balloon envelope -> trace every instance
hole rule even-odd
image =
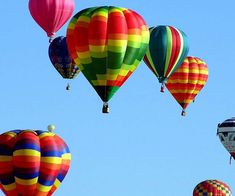
[[[168,80],[166,84],[167,89],[169,90],[172,95],[180,105],[184,111],[190,103],[194,100],[196,96],[204,86],[208,78],[208,68],[205,62],[200,59],[196,57],[187,57],[177,70],[176,70]]]
[[[34,19],[43,30],[47,33],[48,37],[53,37],[56,32],[65,24],[72,15],[74,8],[74,0],[29,0],[29,4],[28,4],[30,12],[30,13]]]
[[[2,187],[2,191],[7,195],[13,196],[20,195],[28,196],[47,195],[51,195],[58,187],[63,180],[69,170],[71,155],[68,147],[62,139],[54,133],[36,130],[13,130],[0,135],[0,180]]]
[[[174,27],[170,26],[159,26],[150,28],[150,38],[149,43],[146,54],[144,57],[144,61],[151,71],[155,74],[158,79],[160,83],[165,83],[166,81],[180,65],[188,54],[189,48],[188,40],[186,34],[182,31]]]
[[[76,77],[79,72],[79,69],[72,59],[68,50],[66,41],[66,37],[60,36],[56,38],[50,43],[49,49],[48,51],[51,62],[55,68],[60,74],[63,78],[68,79],[72,79]]]
[[[219,124],[218,123],[217,133],[221,142],[226,149],[230,154],[233,159],[235,159],[235,117],[228,119],[223,122]]]
[[[67,29],[67,39],[68,47],[72,57],[84,75],[103,101],[107,102],[123,84],[135,70],[144,56],[149,39],[149,31],[146,24],[141,16],[132,10],[124,8],[108,6],[96,7],[86,9],[79,12],[72,18]]]
[[[56,127],[54,126],[56,125],[51,124],[49,125],[48,125],[47,129],[49,129],[47,130],[51,132],[54,131]]]
[[[193,192],[193,196],[232,196],[232,192],[228,185],[220,181],[216,180],[206,180],[202,182],[201,182],[194,188]]]

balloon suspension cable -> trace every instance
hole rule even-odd
[[[109,113],[109,109],[108,104],[107,102],[104,102],[102,110],[102,113]]]
[[[68,92],[71,88],[69,82],[66,87],[66,89]]]
[[[160,92],[164,93],[164,89],[165,91],[164,87],[165,87],[164,83],[161,84],[161,88]]]
[[[183,109],[181,113],[182,116],[186,116],[186,111]]]

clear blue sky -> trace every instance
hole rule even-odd
[[[48,57],[48,39],[45,33],[35,22],[29,13],[27,0],[20,1],[4,1],[1,6],[0,19],[1,28],[0,35],[0,54],[1,58],[0,75],[1,100],[0,104],[1,120],[0,128],[1,132],[14,129],[40,129],[45,130],[48,124],[56,124],[56,133],[62,137],[68,144],[72,153],[72,162],[70,170],[64,181],[55,194],[59,196],[69,195],[84,196],[190,196],[197,183],[206,179],[216,179],[226,182],[235,192],[235,162],[229,166],[229,155],[220,142],[216,134],[217,124],[235,115],[234,87],[235,79],[235,42],[233,38],[235,31],[235,2],[231,0],[219,1],[207,1],[201,0],[195,1],[177,0],[160,1],[154,0],[128,0],[90,1],[75,0],[76,6],[74,14],[84,8],[100,5],[112,5],[126,7],[134,10],[141,14],[149,26],[164,25],[170,25],[180,28],[188,35],[190,43],[190,50],[189,55],[196,56],[207,62],[209,69],[209,78],[205,87],[197,97],[196,102],[187,107],[187,117],[181,117],[181,108],[167,91],[163,94],[159,93],[160,86],[156,78],[142,61],[135,72],[110,101],[111,114],[106,115],[101,113],[102,101],[81,73],[72,83],[72,88],[70,92],[65,91],[66,81],[62,79],[51,64]],[[65,35],[67,23],[56,35]]]

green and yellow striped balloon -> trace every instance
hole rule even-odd
[[[77,13],[71,20],[67,29],[67,42],[70,53],[73,59],[79,67],[79,68],[104,102],[108,102],[115,93],[123,84],[135,70],[144,56],[149,40],[149,30],[143,18],[135,12],[129,9],[119,7],[107,6],[99,7],[88,8]]]
[[[161,91],[164,92],[163,86],[166,81],[179,66],[184,60],[188,53],[189,49],[188,41],[186,34],[182,31],[174,27],[170,26],[159,26],[150,28],[150,39],[146,54],[144,58],[144,61],[151,71],[155,74],[159,81],[162,85]]]

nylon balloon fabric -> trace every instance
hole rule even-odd
[[[170,26],[158,26],[150,28],[150,39],[146,54],[144,58],[144,61],[151,71],[155,74],[158,79],[160,83],[164,83],[179,66],[187,55],[189,50],[189,46],[188,41],[186,34],[182,31],[174,27]]]
[[[64,141],[58,136],[53,133],[35,130],[13,130],[0,135],[0,180],[2,187],[2,191],[9,196],[16,196],[20,195],[29,196],[50,196],[57,189],[69,170],[71,155],[68,147]]]
[[[180,105],[181,106],[184,111],[190,103],[194,100],[196,96],[204,86],[207,81],[208,77],[208,68],[206,63],[202,60],[196,57],[187,57],[177,70],[176,70],[168,80],[166,84],[167,89],[169,90],[172,95]]]
[[[72,57],[79,68],[104,102],[107,102],[131,75],[137,67],[145,54],[149,39],[149,30],[143,18],[135,12],[129,9],[110,6],[111,7],[106,6],[102,7],[98,7],[88,8],[77,13],[71,20],[67,29],[67,44]]]
[[[33,18],[38,24],[47,34],[48,37],[53,37],[55,34],[68,20],[71,17],[74,10],[74,0],[29,0],[29,5],[28,3],[30,13]]]
[[[79,69],[72,59],[68,50],[66,41],[66,37],[60,36],[56,38],[50,43],[50,44],[48,52],[51,62],[55,68],[60,74],[63,78],[68,79],[72,79],[76,77],[79,72]]]
[[[208,180],[201,182],[194,188],[193,192],[193,196],[232,196],[232,192],[228,185],[220,181],[216,180]]]
[[[217,135],[218,135],[221,142],[225,148],[230,154],[231,155],[230,159],[231,158],[235,159],[235,117],[231,117],[233,118],[227,119],[223,122],[218,124],[217,131]]]

